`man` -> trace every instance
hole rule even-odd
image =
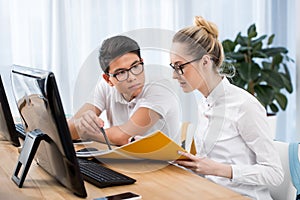
[[[96,86],[92,100],[82,106],[79,110],[68,122],[73,139],[83,138],[84,139],[91,139],[97,141],[105,141],[100,129],[104,124],[103,120],[99,118],[100,114],[105,110],[110,126],[105,131],[110,142],[117,145],[123,145],[134,139],[135,135],[144,136],[159,129],[179,144],[180,140],[179,127],[179,104],[178,99],[174,93],[162,82],[154,82],[145,84],[144,64],[140,54],[140,48],[137,42],[126,36],[116,36],[107,39],[103,42],[100,51],[99,59],[100,65],[104,73],[103,78]]]

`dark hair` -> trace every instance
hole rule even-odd
[[[140,58],[141,58],[140,53],[140,48],[137,42],[134,40],[126,36],[124,36],[118,35],[120,36],[115,36],[107,39],[103,41],[102,45],[99,51],[99,62],[102,69],[105,73],[108,73],[110,63],[115,59],[125,54],[130,52],[134,53]]]

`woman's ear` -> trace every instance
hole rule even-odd
[[[114,86],[114,84],[108,79],[110,78],[109,75],[108,75],[104,73],[102,76],[103,78],[110,86]]]
[[[206,65],[211,63],[211,60],[209,55],[205,55],[202,57],[203,63],[203,65],[206,66]]]

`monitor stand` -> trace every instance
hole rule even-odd
[[[36,129],[32,131],[27,133],[26,136],[22,149],[21,153],[20,153],[15,171],[12,177],[12,180],[17,184],[19,188],[22,188],[24,182],[29,169],[36,152],[41,141],[47,139],[47,135],[42,132],[41,130]],[[23,170],[21,174],[20,173],[21,169]],[[19,174],[21,175],[19,178]]]

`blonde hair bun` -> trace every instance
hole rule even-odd
[[[195,16],[194,21],[195,26],[200,27],[198,28],[202,28],[204,29],[215,38],[218,38],[218,31],[217,26],[213,23],[206,20],[201,16]]]

